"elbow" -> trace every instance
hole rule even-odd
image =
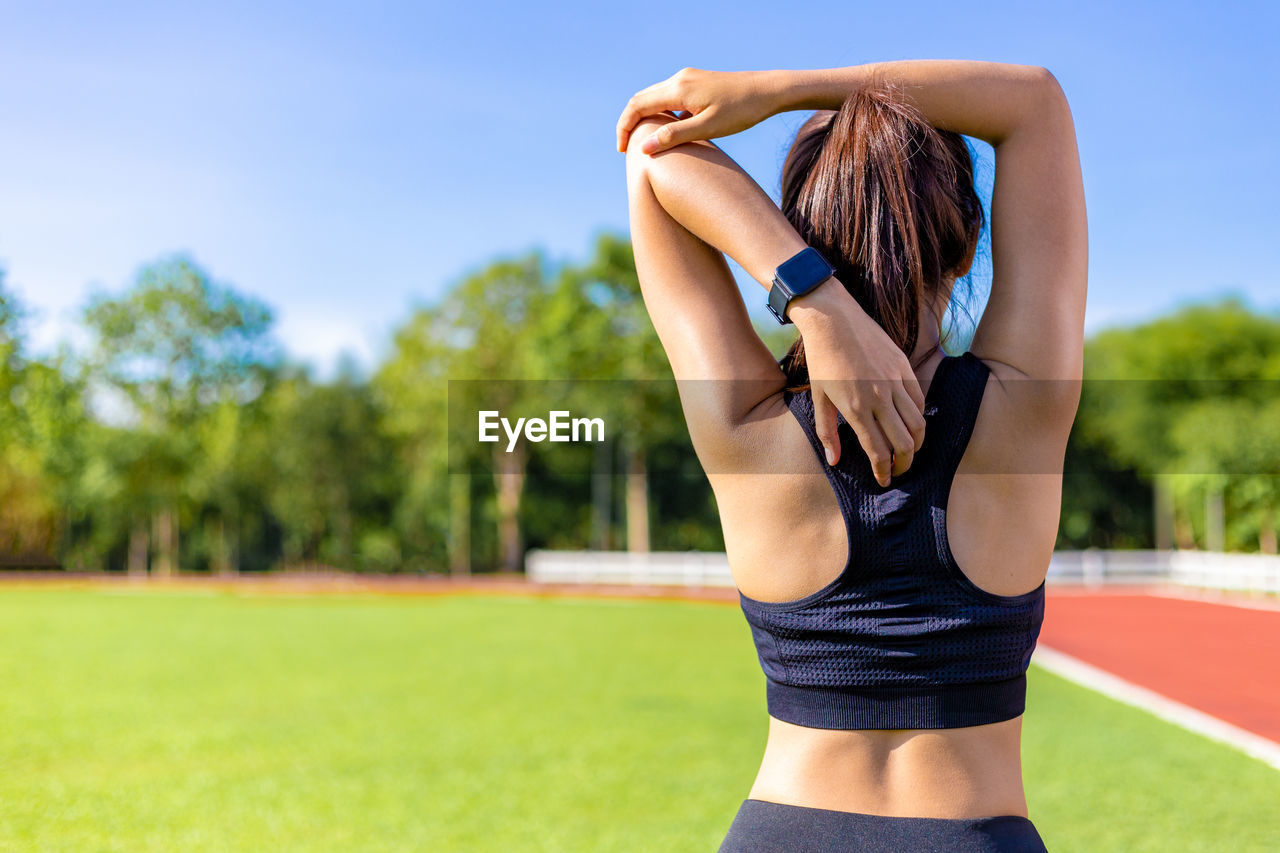
[[[1067,100],[1064,90],[1055,75],[1048,68],[1041,66],[1031,66],[1031,78],[1038,98],[1041,102],[1051,106],[1066,109],[1067,105]]]
[[[626,168],[629,182],[633,183],[638,180],[647,180],[653,167],[659,159],[642,151],[641,147],[645,140],[659,132],[662,128],[676,120],[674,116],[663,114],[655,114],[641,119],[632,130],[626,150]]]

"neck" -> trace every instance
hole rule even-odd
[[[940,298],[939,305],[931,307],[922,302],[918,317],[918,332],[915,347],[910,357],[911,364],[923,367],[924,363],[939,360],[945,355],[940,346],[940,319],[943,315],[947,303]],[[949,298],[949,289],[943,294]]]

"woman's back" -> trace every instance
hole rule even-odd
[[[942,555],[948,550],[963,575],[954,591],[940,573],[937,582],[963,607],[967,595],[1032,604],[1043,581],[1057,531],[1065,430],[1046,430],[1035,399],[1046,391],[1043,383],[1028,382],[1007,366],[969,356],[931,360],[917,374],[928,398],[943,397],[932,384],[939,366],[952,368],[950,382],[986,383],[970,393],[975,411],[934,419],[934,430],[953,429],[968,416],[973,430],[955,451],[959,464],[940,481],[946,493]],[[825,728],[839,723],[800,725],[771,717],[769,743],[750,798],[860,813],[953,818],[1027,814],[1020,775],[1020,715],[996,722],[946,728]],[[768,613],[771,605],[828,596],[849,562],[850,576],[858,578],[858,555],[871,556],[877,547],[904,550],[907,543],[857,541],[857,536],[883,536],[869,527],[846,529],[840,502],[801,420],[808,410],[780,396],[764,405],[739,437],[750,472],[709,471],[720,509],[731,566],[745,606]],[[1002,629],[971,620],[967,654],[992,676],[993,643],[1021,643],[1018,619],[1031,622],[1035,607],[1022,607],[1025,612]],[[933,637],[896,637],[875,676],[883,680],[895,667],[894,655],[909,655],[917,672],[934,652],[927,643],[950,642],[955,656],[961,625]],[[935,477],[940,448],[965,437],[927,434],[916,463],[899,481]],[[893,518],[894,536],[917,535],[935,521],[927,496]],[[856,668],[875,670],[876,600],[862,626],[870,639]],[[841,452],[846,464],[864,464],[855,444]],[[759,447],[770,447],[770,470],[760,471]],[[891,720],[894,714],[872,710],[866,719]],[[929,582],[930,565],[922,565],[917,585]],[[889,490],[896,507],[910,491]],[[1017,648],[1004,666],[1017,671]],[[880,512],[874,499],[862,503],[873,514]],[[931,554],[923,542],[914,554]],[[970,699],[978,707],[994,698]],[[919,588],[906,595],[919,600]],[[948,370],[936,377],[946,384]]]

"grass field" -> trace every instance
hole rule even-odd
[[[713,604],[507,597],[257,597],[220,593],[0,588],[0,850],[715,851],[757,769],[766,731],[763,683],[745,623],[736,608]],[[1033,669],[1025,728],[1025,770],[1031,813],[1051,851],[1268,851],[1280,849],[1280,773],[1243,755]]]

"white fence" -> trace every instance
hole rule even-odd
[[[611,551],[558,551],[530,550],[526,556],[526,574],[532,581],[547,583],[615,583],[641,585],[711,586],[734,587],[727,556],[720,552],[660,552],[638,553]]]
[[[1053,554],[1048,572],[1049,584],[1099,586],[1109,584],[1170,584],[1217,589],[1280,593],[1280,556],[1192,551],[1168,551],[1146,550],[1116,551],[1089,549],[1081,551],[1058,551]],[[636,585],[734,587],[726,554],[717,552],[664,552],[636,553],[609,551],[556,551],[534,550],[527,554],[526,571],[531,581],[545,583],[629,584]]]
[[[1242,590],[1272,593],[1280,593],[1280,558],[1274,555],[1221,553],[1200,555],[1191,551],[1170,551],[1170,580],[1183,585],[1232,590]]]

